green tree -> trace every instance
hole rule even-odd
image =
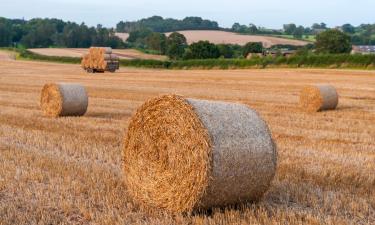
[[[352,49],[351,39],[350,36],[336,29],[332,29],[323,32],[317,35],[316,40],[316,48],[317,52],[322,53],[330,53],[334,54],[345,53],[349,53]]]
[[[246,57],[250,53],[262,53],[263,51],[263,44],[260,42],[250,42],[246,44],[243,48],[243,56]]]
[[[185,52],[185,48],[187,47],[187,41],[184,35],[181,34],[177,32],[172,32],[167,39],[167,43],[166,54],[172,59],[178,59],[182,58]]]
[[[127,32],[129,33],[136,30],[145,29],[149,29],[154,32],[168,32],[182,30],[189,30],[187,29],[196,30],[218,30],[219,28],[218,23],[214,21],[206,20],[199,17],[187,17],[182,20],[172,19],[171,18],[165,19],[159,16],[154,16],[147,18],[136,21],[128,22],[124,22],[122,21],[117,24],[116,28],[117,32]]]
[[[129,36],[127,40],[128,42],[135,43],[141,41],[143,42],[147,36],[149,36],[152,32],[151,30],[147,29],[139,29],[141,30],[136,30],[129,33]]]
[[[253,34],[257,34],[258,33],[258,29],[256,25],[251,23],[250,25],[249,23],[248,31],[249,29],[249,33]]]
[[[73,22],[65,22],[59,19],[34,19],[27,21],[20,19],[8,19],[0,17],[0,45],[6,46],[10,46],[14,44],[20,44],[26,47],[90,47],[91,45],[108,46],[115,48],[120,48],[124,46],[124,42],[116,36],[113,29],[103,28],[100,24],[96,27],[89,27],[84,24],[79,25]]]
[[[284,27],[284,30],[285,34],[290,35],[294,34],[294,33],[297,28],[297,27],[296,25],[292,23],[293,24],[286,24],[282,27]]]
[[[293,35],[296,39],[297,38],[301,39],[303,36],[305,29],[303,26],[299,26],[294,30]]]
[[[324,23],[319,23],[321,24],[315,23],[312,25],[312,29],[327,29],[327,25]]]
[[[341,27],[343,31],[344,32],[352,34],[355,33],[355,27],[350,24],[343,24],[345,25],[341,25],[343,26]]]
[[[54,36],[57,32],[56,24],[47,19],[33,19],[28,22],[27,27],[28,31],[26,35],[25,34],[21,40],[22,44],[28,47],[48,47],[53,46],[54,42],[53,38]]]
[[[163,54],[165,54],[166,50],[166,44],[167,40],[166,35],[162,33],[158,33],[154,32],[155,33],[151,33],[147,38],[146,36],[146,42],[147,48],[158,51]]]
[[[129,33],[129,38],[128,36],[127,42],[134,44],[132,45],[139,48],[145,48],[146,46],[146,38],[152,34],[153,33],[151,30],[147,29],[138,29],[140,30],[136,30]]]
[[[241,25],[238,23],[234,23],[232,26],[232,30],[235,32],[239,32],[241,28]]]
[[[12,42],[12,38],[11,27],[9,23],[4,19],[0,18],[0,45],[1,47],[6,46],[10,46]]]
[[[219,58],[220,56],[220,52],[219,48],[215,44],[211,43],[208,41],[200,41],[190,45],[188,49],[189,49],[189,54],[185,55],[185,59],[208,59]]]
[[[217,46],[219,50],[220,54],[220,56],[221,56],[225,58],[233,58],[234,54],[234,51],[231,45],[229,44],[221,44],[217,45]]]

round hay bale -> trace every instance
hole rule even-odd
[[[111,60],[111,55],[113,54],[104,54],[103,56],[104,60]]]
[[[43,89],[42,89],[40,102],[42,110],[45,116],[53,117],[66,116],[81,116],[85,114],[87,110],[88,104],[88,97],[85,89],[81,84],[61,83],[56,84],[54,83],[44,85]]]
[[[110,47],[100,47],[99,50],[100,54],[112,54],[112,48]]]
[[[166,95],[149,100],[143,104],[131,119],[124,142],[124,168],[126,185],[131,196],[142,207],[148,209],[160,209],[175,213],[191,212],[195,210],[259,200],[268,189],[275,174],[277,159],[276,149],[267,125],[256,112],[244,105],[229,103],[189,99],[174,95]]]
[[[316,112],[326,110],[332,110],[336,108],[338,104],[338,94],[334,86],[325,84],[320,84],[322,85],[317,85],[307,86],[301,91],[300,100],[300,107],[304,110],[308,112]]]
[[[119,60],[119,56],[115,54],[111,54],[111,60]]]

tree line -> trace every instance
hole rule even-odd
[[[358,26],[354,26],[350,24],[345,24],[341,26],[330,28],[324,23],[315,23],[310,27],[305,27],[301,25],[297,25],[293,23],[283,25],[283,29],[269,29],[257,26],[253,24],[246,25],[242,25],[236,22],[229,30],[230,31],[243,34],[252,34],[285,35],[289,35],[295,37],[293,38],[302,39],[307,36],[312,35],[317,35],[321,33],[330,29],[337,29],[349,35],[351,40],[352,44],[357,45],[375,45],[375,24],[362,24]]]
[[[249,25],[242,25],[238,23],[235,23],[229,30],[233,32],[245,34],[258,34],[281,35],[291,35],[296,38],[303,38],[303,35],[315,35],[323,31],[328,29],[327,25],[324,23],[315,23],[310,27],[305,27],[301,25],[297,25],[293,23],[288,24],[284,24],[282,29],[270,29],[262,27],[259,27],[254,24],[250,23]]]
[[[298,54],[318,53],[331,54],[337,54],[350,53],[352,49],[351,36],[338,29],[328,29],[322,32],[317,35],[315,44],[310,44],[305,46],[277,45],[273,46],[269,49],[265,49],[262,43],[258,42],[250,42],[243,46],[232,44],[215,44],[208,41],[199,41],[189,45],[184,35],[174,31],[171,35],[167,36],[163,33],[156,32],[146,29],[131,31],[127,40],[129,45],[138,48],[152,50],[167,56],[172,59],[204,59],[227,58],[246,58],[251,53],[265,53],[266,50],[271,50],[274,52],[280,51],[284,49],[293,50],[297,50]]]
[[[168,37],[165,33],[154,32],[148,29],[131,31],[127,40],[129,46],[140,49],[144,49],[151,50],[157,53],[169,56],[172,59],[198,59],[221,58],[219,57],[228,58],[236,58],[245,57],[250,53],[262,53],[264,48],[261,42],[249,43],[244,46],[233,44],[220,44],[216,45],[207,41],[200,41],[189,45],[185,36],[177,32],[173,32]]]
[[[105,28],[100,25],[96,27],[89,27],[83,23],[79,24],[72,22],[67,22],[57,19],[42,19],[38,18],[29,20],[28,21],[20,19],[8,19],[0,17],[0,46],[5,47],[21,45],[27,48],[50,47],[62,47],[77,48],[79,47],[84,48],[92,46],[109,46],[115,48],[121,48],[125,46],[125,43],[115,35],[115,30],[113,29]]]
[[[258,26],[252,23],[245,25],[239,23],[235,23],[229,28],[220,27],[217,22],[203,19],[199,17],[187,17],[181,20],[160,17],[159,15],[135,21],[119,22],[116,27],[117,32],[124,32],[129,33],[138,30],[150,30],[153,32],[170,32],[184,30],[224,30],[243,34],[266,35],[289,35],[300,40],[309,35],[316,35],[331,28],[328,27],[326,23],[315,23],[310,26],[306,26],[298,25],[294,23],[284,24],[282,29],[270,29]],[[352,43],[358,45],[375,45],[375,24],[362,24],[358,26],[354,26],[350,24],[345,24],[335,28],[347,33],[351,38]]]
[[[233,58],[244,56],[244,46],[232,45],[218,45],[214,47],[208,43],[201,42],[197,45],[188,46],[186,42],[186,38],[175,34],[168,38],[164,32],[182,29],[221,29],[216,22],[203,19],[199,17],[187,17],[183,20],[167,19],[155,16],[134,22],[120,22],[117,27],[118,31],[130,31],[130,35],[128,40],[124,42],[115,35],[115,29],[111,28],[105,28],[100,25],[93,27],[89,27],[83,23],[79,24],[72,22],[68,22],[58,19],[42,19],[38,18],[29,20],[17,19],[8,19],[0,17],[0,46],[23,46],[27,48],[48,47],[65,47],[76,48],[80,47],[84,48],[92,46],[109,46],[115,48],[125,48],[132,47],[142,49],[150,49],[161,54],[166,54],[174,58],[218,57]],[[329,29],[325,23],[318,23],[314,24],[310,27],[297,26],[296,24],[285,24],[282,30],[271,30],[259,27],[253,24],[247,26],[236,23],[230,30],[241,33],[258,34],[283,34],[292,35],[299,38],[303,35],[315,34],[317,38],[325,37],[334,41],[340,36],[341,44],[341,48],[347,52],[350,44],[362,44],[375,45],[375,24],[363,24],[357,27],[350,24],[345,24],[334,29]],[[211,54],[195,54],[197,49],[203,49],[205,47]],[[339,47],[335,46],[335,50],[330,50],[326,52],[340,53]],[[339,35],[334,32],[329,32],[333,30],[341,31]],[[317,51],[321,45],[317,41],[316,45]],[[334,36],[325,36],[320,34],[332,35]]]
[[[124,32],[129,33],[136,30],[148,29],[154,32],[170,32],[182,30],[216,30],[220,29],[218,23],[214,21],[203,19],[200,17],[187,17],[181,20],[169,18],[164,19],[163,17],[159,16],[155,16],[147,18],[136,21],[128,22],[120,21],[116,26],[117,32]]]

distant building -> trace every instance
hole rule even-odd
[[[277,50],[267,50],[265,53],[265,55],[268,55],[276,57],[277,56],[282,56],[287,57],[291,56],[297,52],[295,50],[283,49],[279,49]]]
[[[352,49],[352,54],[375,54],[375,46],[373,45],[360,45],[358,46],[353,46]]]
[[[283,48],[284,49],[269,49],[265,50],[261,53],[249,53],[246,58],[246,59],[259,58],[267,56],[271,56],[276,57],[278,56],[289,57],[295,54],[296,52],[296,50],[291,50]]]

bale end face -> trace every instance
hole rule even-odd
[[[45,84],[41,92],[41,96],[40,103],[43,114],[48,117],[58,117],[61,113],[63,109],[62,107],[63,103],[62,104],[63,99],[58,85],[56,84],[50,83],[52,84]]]
[[[148,101],[139,108],[131,120],[124,141],[124,163],[125,181],[129,192],[135,201],[145,208],[160,209],[175,213],[190,212],[197,209],[203,209],[248,201],[254,201],[260,198],[268,188],[276,170],[276,150],[266,124],[255,113],[244,105],[188,99],[174,95],[165,95]],[[245,121],[236,121],[241,118]],[[248,123],[249,119],[254,121]]]
[[[124,168],[128,190],[132,197],[141,205],[151,208],[165,209],[172,212],[183,212],[193,208],[203,193],[208,183],[210,169],[209,166],[211,143],[207,132],[195,114],[192,107],[182,98],[177,96],[168,95],[163,97],[149,100],[141,106],[131,120],[128,129],[125,139],[124,156]]]
[[[331,110],[336,109],[336,108],[338,104],[338,95],[336,90],[333,86],[329,85],[321,84],[323,85],[316,85],[306,86],[306,87],[302,89],[300,96],[300,105],[301,109],[305,111],[310,113],[315,112],[326,110]]]

